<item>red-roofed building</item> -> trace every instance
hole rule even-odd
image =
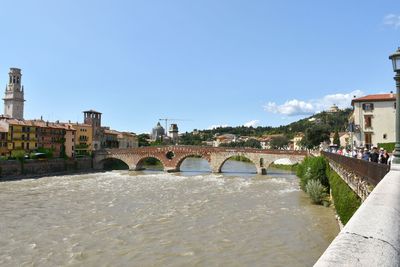
[[[356,147],[365,147],[369,148],[378,145],[378,143],[384,143],[395,142],[395,127],[396,105],[396,95],[392,93],[387,94],[375,94],[352,99],[353,112],[349,121],[354,125],[353,144]]]

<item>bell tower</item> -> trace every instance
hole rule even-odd
[[[3,98],[4,102],[4,115],[8,117],[17,119],[22,120],[24,112],[24,88],[21,84],[21,79],[22,75],[21,73],[21,69],[15,68],[10,68],[9,75],[9,82],[5,90],[5,97]]]

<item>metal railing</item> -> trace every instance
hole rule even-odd
[[[330,160],[331,160],[350,172],[354,173],[360,177],[368,183],[374,186],[376,186],[390,170],[390,165],[380,164],[376,163],[345,156],[340,155],[323,151],[321,154]]]

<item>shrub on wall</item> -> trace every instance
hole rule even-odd
[[[329,190],[329,180],[326,174],[327,163],[324,157],[306,157],[302,163],[298,165],[296,174],[300,179],[300,185],[303,190],[306,191],[306,186],[309,180],[318,180],[325,187]]]
[[[387,150],[388,153],[392,153],[392,151],[393,151],[395,147],[395,143],[378,143],[378,147],[381,148],[385,148],[383,149]]]
[[[306,191],[310,196],[311,199],[314,204],[321,204],[323,200],[326,196],[326,187],[323,186],[319,180],[309,180],[307,183],[306,187]]]
[[[329,165],[327,169],[327,174],[329,178],[329,182],[331,186],[331,194],[333,198],[335,207],[338,215],[339,215],[343,224],[346,224],[357,210],[361,204],[361,200],[357,195],[342,179],[335,171],[331,170]]]

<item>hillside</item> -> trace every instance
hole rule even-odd
[[[315,125],[319,125],[326,126],[331,132],[338,131],[345,131],[348,126],[348,119],[352,111],[351,109],[345,109],[335,113],[322,112],[301,120],[289,124],[284,126],[274,127],[269,126],[247,127],[243,126],[231,127],[220,127],[209,130],[196,130],[191,133],[186,133],[181,136],[180,143],[188,145],[199,145],[203,141],[212,141],[215,135],[220,135],[229,133],[239,136],[247,136],[258,137],[275,134],[283,134],[289,138],[293,138],[296,133],[304,132],[309,128]]]

